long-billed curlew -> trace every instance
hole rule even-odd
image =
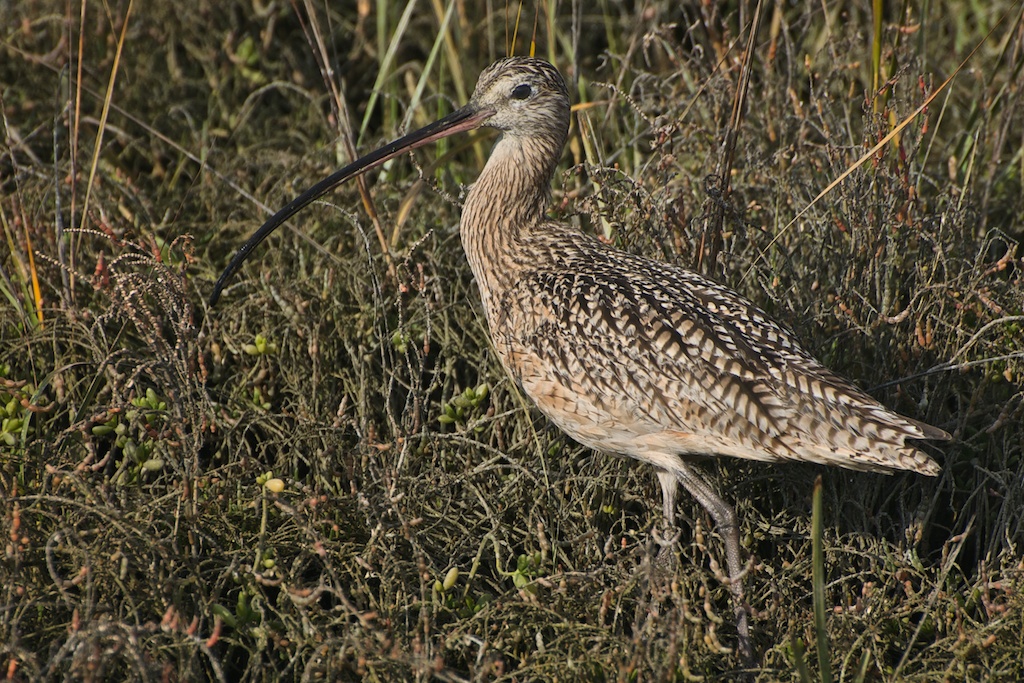
[[[239,250],[217,282],[209,303],[215,304],[226,282],[259,243],[291,216],[335,186],[395,156],[450,135],[483,126],[502,132],[465,202],[460,227],[464,248],[478,286],[494,347],[505,369],[548,418],[581,444],[597,450],[628,455],[655,466],[662,489],[664,521],[672,526],[677,481],[711,514],[724,541],[742,657],[749,661],[751,649],[742,581],[743,570],[735,511],[691,465],[692,456],[725,455],[764,461],[792,460],[883,472],[903,469],[936,476],[940,466],[907,440],[951,438],[944,431],[898,415],[816,361],[760,309],[736,293],[694,272],[618,250],[545,216],[553,173],[568,133],[570,108],[567,89],[558,71],[544,60],[518,57],[499,60],[482,72],[470,102],[446,117],[381,148],[327,177],[275,214]]]

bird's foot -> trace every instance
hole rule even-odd
[[[662,548],[661,554],[674,547],[678,542],[681,536],[682,531],[679,527],[663,525],[661,529],[655,528],[651,532],[653,540]]]
[[[651,537],[655,544],[661,548],[653,559],[653,567],[660,575],[671,576],[677,568],[679,563],[677,555],[678,543],[682,533],[680,528],[665,524],[660,528],[655,527],[651,532]]]

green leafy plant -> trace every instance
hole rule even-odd
[[[534,580],[544,575],[543,566],[543,556],[539,551],[531,554],[522,554],[518,556],[516,569],[511,574],[512,581],[516,588],[535,596],[538,590]]]
[[[252,404],[257,408],[263,410],[269,410],[271,407],[271,403],[265,399],[264,395],[259,387],[254,387],[252,395]]]
[[[27,382],[4,379],[10,372],[9,366],[0,366],[0,440],[5,446],[12,447],[19,443],[23,444],[25,440],[34,430],[32,423],[34,397],[36,392],[35,387]]]
[[[442,409],[442,413],[438,419],[441,424],[453,424],[465,426],[470,418],[476,414],[489,394],[489,386],[486,382],[474,388],[468,388],[445,404]]]
[[[112,480],[116,484],[125,485],[139,482],[144,473],[155,473],[161,471],[166,463],[162,455],[165,447],[167,420],[167,403],[151,388],[147,388],[145,395],[131,399],[130,403],[135,408],[127,410],[122,414],[114,412],[105,422],[92,425],[91,434],[97,437],[114,436],[113,448],[123,455],[120,465]]]
[[[218,603],[212,605],[211,610],[214,615],[220,617],[227,626],[239,631],[245,631],[260,624],[262,615],[252,607],[254,596],[244,588],[239,591],[234,611]]]
[[[254,356],[272,355],[277,353],[278,349],[278,345],[261,334],[256,334],[253,344],[245,344],[242,348],[247,355]]]

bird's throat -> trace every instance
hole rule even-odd
[[[521,278],[524,270],[538,266],[529,244],[537,227],[544,223],[550,198],[550,185],[557,156],[549,148],[553,145],[533,138],[521,139],[503,136],[497,143],[486,165],[467,196],[460,224],[460,234],[467,257],[480,289],[489,317],[494,297]]]

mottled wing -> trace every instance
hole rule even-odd
[[[557,424],[587,446],[636,455],[667,450],[680,454],[723,454],[763,460],[801,460],[872,470],[910,469],[934,475],[939,469],[925,454],[906,444],[906,439],[949,438],[944,432],[897,415],[824,367],[801,349],[786,331],[749,302],[729,290],[689,271],[618,252],[611,258],[599,244],[585,254],[586,264],[570,264],[560,272],[536,272],[507,291],[493,332],[502,360],[524,389]]]

